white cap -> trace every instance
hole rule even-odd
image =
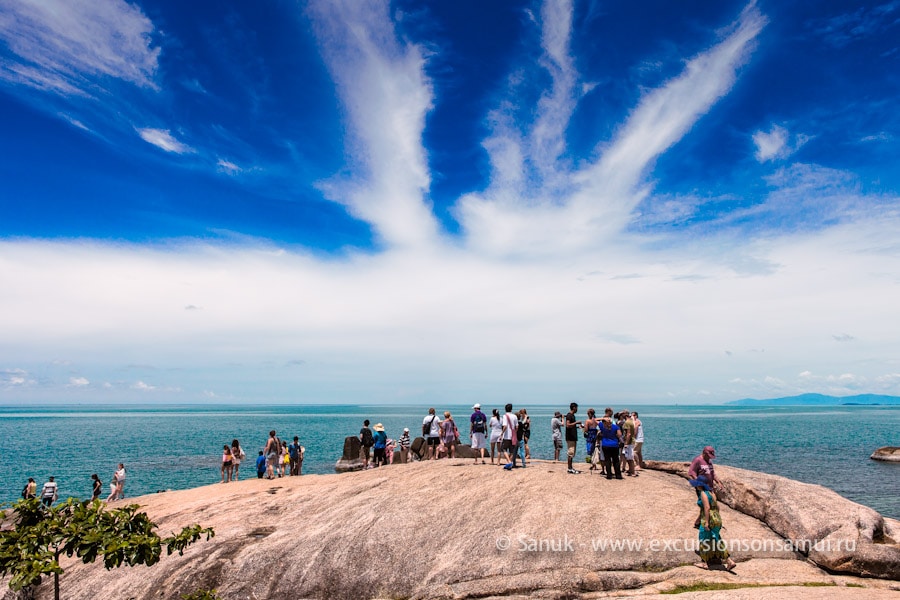
[[[481,407],[480,403],[477,403],[473,405],[473,409],[480,409]]]

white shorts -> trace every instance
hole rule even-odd
[[[624,446],[624,456],[626,460],[634,460],[634,444],[629,444]]]
[[[475,432],[471,436],[471,448],[476,449],[485,449],[487,446],[485,437],[485,433]]]

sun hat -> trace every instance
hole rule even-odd
[[[384,428],[382,424],[381,423],[377,423],[377,424],[373,426],[373,430],[381,432],[385,431],[384,430]]]
[[[716,455],[715,450],[712,446],[705,446],[702,453],[707,454],[713,458],[715,458]]]
[[[404,428],[404,430],[403,431],[407,433],[410,431],[409,428]]]

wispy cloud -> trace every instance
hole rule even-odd
[[[217,162],[218,171],[229,175],[235,175],[240,173],[244,170],[236,164],[228,160],[219,158]]]
[[[852,12],[845,13],[813,23],[814,30],[832,45],[838,48],[842,48],[850,44],[881,32],[897,24],[898,19],[897,15],[900,10],[900,3],[895,0],[872,6],[856,6]]]
[[[430,176],[422,141],[426,113],[432,107],[432,88],[424,72],[425,59],[421,47],[397,39],[386,2],[358,2],[354,0],[314,0],[309,7],[327,64],[337,84],[350,122],[352,139],[348,143],[357,175],[350,181],[332,180],[319,185],[331,199],[346,204],[353,215],[371,224],[384,242],[390,245],[414,246],[431,243],[437,235],[437,224],[423,197],[430,185]]]
[[[567,251],[608,239],[622,231],[632,217],[632,211],[649,192],[641,180],[655,159],[679,140],[704,113],[734,85],[738,69],[747,61],[757,36],[767,21],[752,2],[745,8],[737,22],[724,32],[720,42],[688,61],[680,75],[644,95],[610,144],[599,148],[599,158],[578,171],[565,173],[574,189],[562,195],[551,194],[539,199],[523,198],[508,182],[518,183],[514,177],[501,176],[484,195],[470,194],[460,200],[458,214],[470,242],[484,251],[501,254],[526,252],[537,253]],[[560,25],[558,19],[571,17],[571,11],[553,12],[552,2],[546,12],[555,15],[544,22],[547,57],[548,64],[557,65],[556,92],[543,100],[547,106],[562,107],[561,114],[567,118],[574,76],[565,55],[568,28]],[[518,159],[514,144],[504,143],[488,149],[513,159],[492,157],[493,165],[516,165]],[[559,131],[559,127],[547,127],[549,131]],[[558,139],[555,133],[545,139]],[[557,162],[555,169],[566,169]],[[559,156],[554,150],[549,157]]]
[[[191,154],[196,152],[195,149],[175,138],[169,130],[150,128],[139,128],[137,131],[141,138],[145,141],[167,152],[177,154]]]
[[[128,82],[140,87],[154,88],[160,49],[153,44],[154,25],[137,6],[121,0],[98,1],[88,0],[0,0],[0,36],[9,50],[0,55],[0,78],[12,83],[65,95],[95,95],[104,89],[103,78],[107,77]]]

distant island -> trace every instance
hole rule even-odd
[[[900,405],[900,397],[894,396],[871,394],[864,394],[839,397],[812,393],[787,397],[768,399],[743,399],[727,402],[726,405],[751,406],[829,406],[852,405]]]

